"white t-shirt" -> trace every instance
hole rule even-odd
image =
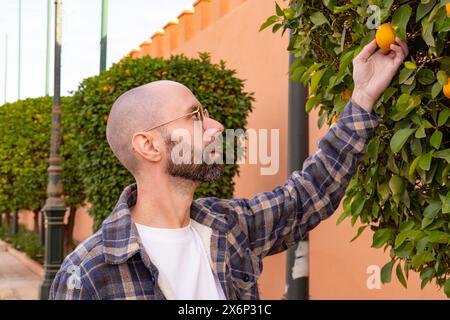
[[[192,226],[190,222],[188,226],[181,228],[155,228],[135,223],[143,245],[152,262],[157,268],[160,274],[162,273],[168,281],[172,292],[174,293],[176,299],[185,299],[221,300],[226,299],[220,284],[213,273],[204,247],[200,237],[196,230]]]

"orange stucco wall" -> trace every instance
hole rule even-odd
[[[270,176],[260,176],[260,166],[245,164],[241,166],[241,174],[236,179],[235,197],[250,197],[261,191],[267,191],[284,182],[287,177],[287,146],[288,76],[287,33],[282,39],[279,33],[274,35],[268,30],[258,32],[260,25],[269,16],[274,14],[274,0],[200,0],[195,3],[193,12],[188,11],[180,14],[178,23],[168,23],[163,31],[145,40],[140,47],[134,49],[129,53],[136,58],[146,55],[167,57],[171,54],[184,54],[190,57],[197,57],[199,52],[207,51],[211,53],[212,61],[217,63],[222,59],[226,61],[228,68],[235,69],[239,78],[245,79],[245,90],[255,93],[254,110],[249,118],[248,128],[280,129],[280,165],[278,174]],[[377,265],[381,268],[388,260],[388,255],[377,249],[370,248],[371,234],[367,232],[354,242],[350,243],[357,229],[351,228],[347,220],[337,227],[336,220],[342,211],[340,207],[332,217],[322,223],[310,233],[310,295],[312,299],[445,299],[445,295],[431,285],[420,291],[418,276],[411,273],[408,289],[404,289],[395,278],[392,284],[383,285],[381,289],[368,290],[366,283],[369,276],[366,270],[370,265]],[[265,299],[281,299],[284,292],[285,270],[285,252],[264,259],[264,269],[259,282],[261,297]],[[92,229],[92,221],[86,213],[86,209],[79,209],[75,231],[75,239],[81,240],[90,234]],[[326,128],[317,129],[317,113],[312,112],[309,119],[310,135],[310,154],[316,150],[318,141],[326,133]]]

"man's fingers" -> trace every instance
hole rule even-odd
[[[366,61],[375,50],[377,47],[376,41],[375,39],[373,40],[365,46],[357,56],[355,59]]]
[[[402,60],[405,56],[403,49],[399,45],[391,44],[390,47],[390,49],[396,53],[396,56],[398,56],[402,58]]]
[[[396,63],[396,64],[400,65],[403,61],[405,59],[405,55],[402,47],[399,46],[392,43],[390,47],[392,51],[391,52],[390,57],[393,58]],[[391,54],[395,53],[394,54],[394,55]]]
[[[399,45],[401,47],[403,51],[404,57],[408,56],[409,52],[408,46],[407,46],[406,42],[402,41],[400,38],[396,37],[395,41],[397,45]]]

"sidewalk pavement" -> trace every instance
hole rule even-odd
[[[42,279],[28,268],[21,262],[7,251],[5,245],[0,243],[0,300],[37,300],[38,298],[39,286],[42,280]]]

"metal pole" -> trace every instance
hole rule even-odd
[[[8,36],[6,33],[5,38],[5,58],[4,75],[4,104],[6,103],[7,89],[7,77],[8,59]]]
[[[107,34],[108,12],[108,0],[102,0],[102,7],[101,28],[101,46],[100,67],[100,73],[106,69],[107,49]]]
[[[46,231],[45,222],[45,215],[43,211],[41,211],[40,214],[40,236],[39,234],[40,240],[40,244],[43,246],[45,246],[45,229]]]
[[[54,78],[54,88],[50,150],[48,174],[47,200],[44,209],[47,221],[45,253],[45,261],[44,265],[45,271],[45,277],[40,289],[40,299],[44,300],[48,299],[49,294],[52,282],[62,262],[63,258],[64,221],[65,210],[64,201],[62,196],[63,188],[61,177],[62,168],[59,151],[61,139],[60,121],[61,113],[61,99],[60,95],[61,73],[61,0],[55,0],[55,35]]]
[[[302,168],[302,164],[309,154],[308,145],[308,115],[305,109],[306,95],[306,91],[300,82],[296,82],[289,79],[288,90],[288,166],[289,174]],[[307,236],[299,242],[297,246],[289,249],[287,254],[286,287],[285,298],[289,300],[307,300],[309,297],[309,266],[308,237]],[[289,68],[295,60],[295,55],[289,52]]]
[[[13,235],[17,235],[19,227],[19,223],[18,210],[17,210],[15,211],[14,211],[13,215],[12,232]]]
[[[19,0],[19,22],[18,41],[18,100],[20,100],[21,90],[21,26],[22,6],[22,0]]]
[[[47,0],[47,38],[46,59],[46,74],[45,95],[49,96],[49,90],[50,84],[49,86],[50,78],[50,60],[51,40],[51,0]]]

